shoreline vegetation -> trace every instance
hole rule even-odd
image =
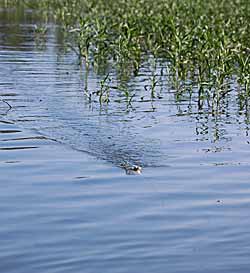
[[[134,97],[123,82],[139,75],[143,63],[148,62],[151,70],[150,84],[144,87],[148,91],[152,100],[162,99],[156,91],[163,81],[165,73],[175,91],[177,100],[185,95],[196,98],[198,110],[209,109],[213,115],[219,113],[225,99],[231,93],[236,96],[240,109],[248,109],[248,104],[250,92],[250,4],[244,0],[209,0],[205,1],[177,0],[108,0],[50,0],[32,1],[0,0],[1,7],[16,7],[21,5],[29,9],[41,12],[45,22],[34,31],[41,36],[46,34],[46,24],[51,17],[60,25],[63,31],[65,45],[76,53],[80,65],[84,65],[86,70],[92,68],[96,71],[103,67],[112,67],[120,78],[115,80],[119,83],[113,87],[109,72],[105,72],[101,81],[99,90],[90,93],[86,88],[85,93],[91,103],[95,100],[102,104],[107,104],[111,102],[112,92],[118,90],[122,92],[129,107],[133,103]]]

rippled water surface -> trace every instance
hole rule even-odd
[[[95,91],[102,77],[90,70],[88,74],[84,68],[80,69],[73,53],[64,52],[60,40],[60,33],[55,25],[49,24],[45,41],[39,41],[34,32],[34,25],[39,23],[39,18],[28,12],[17,14],[15,10],[0,9],[0,204],[0,273],[48,273],[79,272],[104,273],[115,272],[172,273],[176,272],[195,273],[250,272],[250,181],[249,120],[248,111],[241,111],[233,94],[225,104],[225,108],[218,116],[213,116],[208,111],[198,112],[196,98],[177,101],[169,85],[158,89],[162,99],[151,101],[144,87],[150,77],[150,72],[145,64],[138,77],[129,81],[129,88],[135,95],[131,107],[127,107],[121,94],[115,94],[112,105],[100,107],[98,102],[89,103],[84,92],[87,77],[89,92]],[[129,176],[120,166],[125,162],[142,165],[143,175]]]

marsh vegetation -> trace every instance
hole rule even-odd
[[[138,99],[142,100],[146,97],[152,100],[161,99],[165,92],[174,91],[177,101],[188,98],[196,101],[199,112],[205,108],[215,114],[221,111],[229,93],[234,92],[241,110],[247,109],[250,92],[250,60],[249,56],[250,50],[249,40],[250,6],[248,1],[240,0],[223,1],[210,0],[206,1],[140,0],[97,1],[91,0],[80,0],[27,1],[4,0],[4,6],[21,5],[41,13],[44,21],[35,30],[38,37],[46,36],[47,22],[52,19],[59,24],[63,32],[65,48],[73,50],[76,54],[80,65],[85,66],[85,70],[92,69],[102,76],[99,90],[88,90],[86,81],[85,93],[90,103],[95,102],[102,104],[107,104],[118,100],[116,94],[122,95],[129,108],[137,98],[133,90],[129,90],[127,83],[140,74],[142,64],[150,69],[152,75],[144,86],[145,94]],[[158,89],[164,90],[159,94]],[[112,75],[111,71],[116,71]]]

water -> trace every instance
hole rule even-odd
[[[114,272],[152,272],[159,273],[172,272],[212,273],[249,272],[250,240],[249,223],[250,194],[249,171],[250,164],[248,112],[239,109],[237,99],[232,94],[222,114],[213,117],[209,111],[198,112],[196,99],[176,101],[170,86],[162,89],[162,98],[151,103],[143,87],[150,76],[146,64],[139,77],[129,82],[129,87],[136,96],[132,108],[127,109],[126,103],[117,102],[101,108],[98,103],[89,104],[84,93],[86,70],[80,70],[75,57],[71,52],[63,53],[58,28],[50,24],[43,48],[37,41],[34,32],[34,24],[39,22],[39,18],[29,12],[17,14],[14,10],[2,10],[0,15],[0,98],[11,105],[11,110],[4,101],[0,101],[0,211],[0,272],[8,273],[101,272],[105,273]],[[143,166],[143,174],[138,176],[128,176],[120,165],[125,161]],[[88,76],[88,90],[97,90],[100,77],[91,70]],[[139,98],[145,95],[143,102]]]

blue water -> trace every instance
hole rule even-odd
[[[250,269],[250,231],[250,188],[249,173],[250,161],[248,112],[239,108],[237,98],[232,93],[222,112],[215,117],[208,111],[198,112],[196,99],[176,101],[173,90],[167,84],[156,92],[162,92],[163,99],[151,101],[144,88],[151,74],[146,63],[137,78],[129,80],[129,89],[136,95],[129,109],[125,103],[114,101],[118,98],[124,99],[120,93],[112,95],[113,103],[102,107],[96,102],[89,104],[84,92],[86,72],[85,68],[80,69],[72,52],[63,53],[57,26],[49,25],[44,47],[38,46],[33,29],[38,20],[29,13],[15,21],[12,12],[0,11],[0,99],[9,103],[11,108],[4,101],[0,101],[0,267],[0,273],[79,273],[119,273],[147,272],[162,273],[233,273],[237,272],[248,273]],[[120,165],[125,161],[143,166],[143,174],[134,176],[127,175]],[[90,70],[88,74],[88,88],[91,92],[97,89],[101,76]],[[110,72],[114,82],[115,74]],[[145,96],[143,103],[140,96]]]

